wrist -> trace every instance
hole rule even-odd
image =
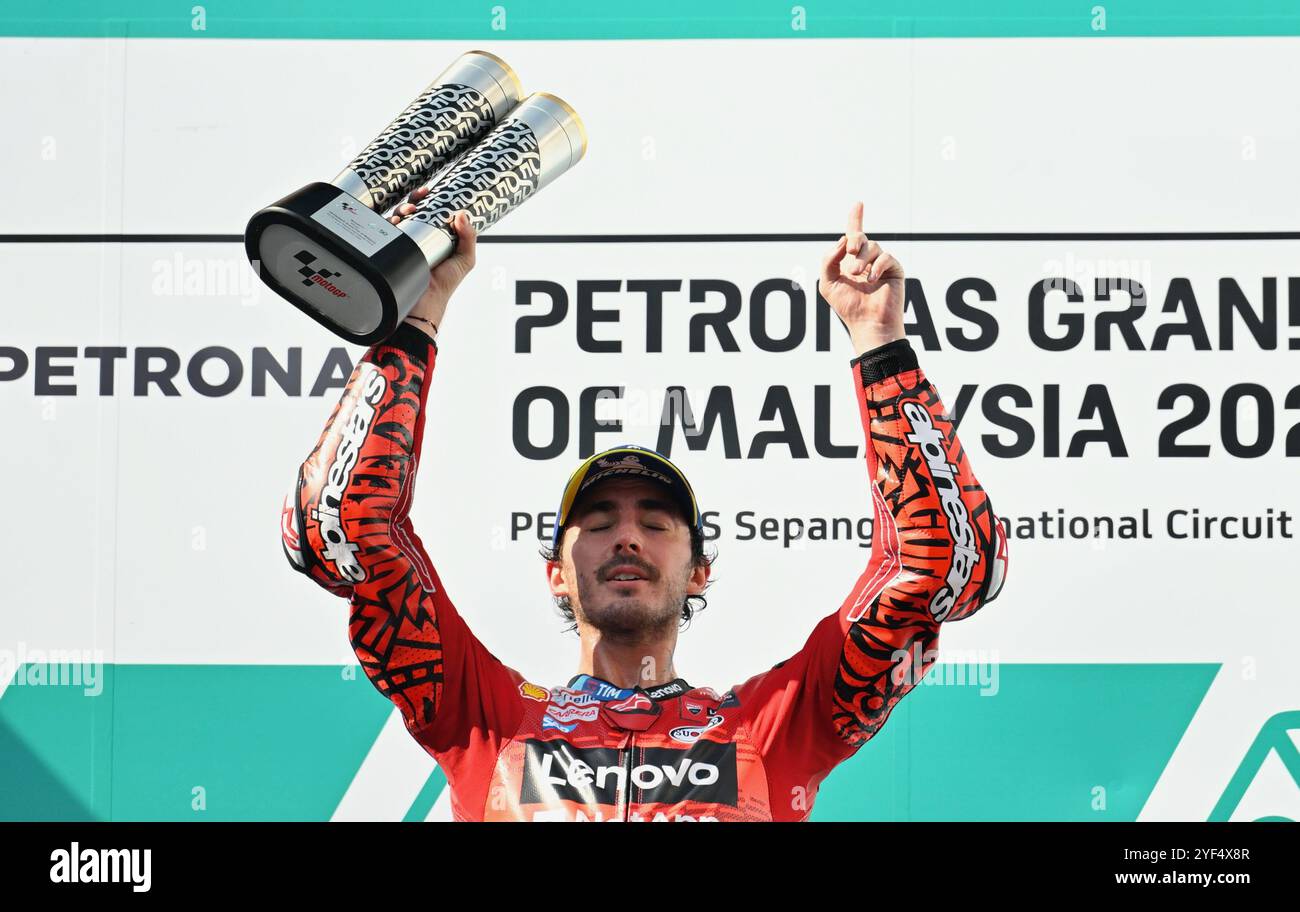
[[[902,326],[898,324],[856,324],[848,327],[849,332],[854,351],[855,357],[894,341],[907,338]]]
[[[863,388],[867,388],[873,384],[892,376],[919,368],[918,358],[908,339],[904,337],[884,344],[857,356],[850,363],[860,377]]]
[[[431,339],[436,340],[438,333],[438,327],[436,323],[428,318],[412,315],[408,315],[403,321],[427,334]]]

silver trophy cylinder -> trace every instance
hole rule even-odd
[[[358,344],[372,344],[389,336],[427,287],[429,265],[419,245],[380,214],[486,137],[518,103],[523,91],[513,70],[498,58],[480,50],[462,54],[330,183],[315,181],[253,214],[245,230],[245,250],[255,270],[268,287],[339,336]]]
[[[397,224],[400,229],[420,246],[430,268],[453,253],[457,242],[452,220],[456,210],[466,209],[476,233],[480,234],[578,163],[586,152],[587,140],[585,129],[575,110],[554,95],[538,92],[529,96],[480,142],[431,181],[428,195],[416,205],[416,211]]]
[[[460,154],[477,143],[518,104],[523,93],[521,84],[513,69],[501,59],[484,51],[470,51],[457,58],[331,182],[371,209],[381,213]]]

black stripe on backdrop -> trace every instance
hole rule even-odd
[[[955,232],[883,233],[870,235],[873,239],[884,242],[1118,241],[1239,241],[1300,240],[1300,231],[1194,231],[1190,232],[997,232],[983,233]],[[490,244],[732,243],[811,242],[834,242],[840,234],[807,233],[775,234],[725,234],[665,234],[483,235],[479,241]],[[242,234],[0,234],[0,243],[11,244],[28,243],[243,243]]]

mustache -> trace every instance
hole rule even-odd
[[[647,580],[654,581],[658,578],[658,571],[652,566],[640,558],[626,557],[609,561],[600,568],[599,579],[608,580],[616,567],[635,567],[644,574]]]

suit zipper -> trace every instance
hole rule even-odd
[[[633,784],[632,777],[633,761],[635,746],[635,732],[629,732],[629,739],[626,754],[624,797],[625,797],[623,818],[624,822],[630,821],[631,794]]]

